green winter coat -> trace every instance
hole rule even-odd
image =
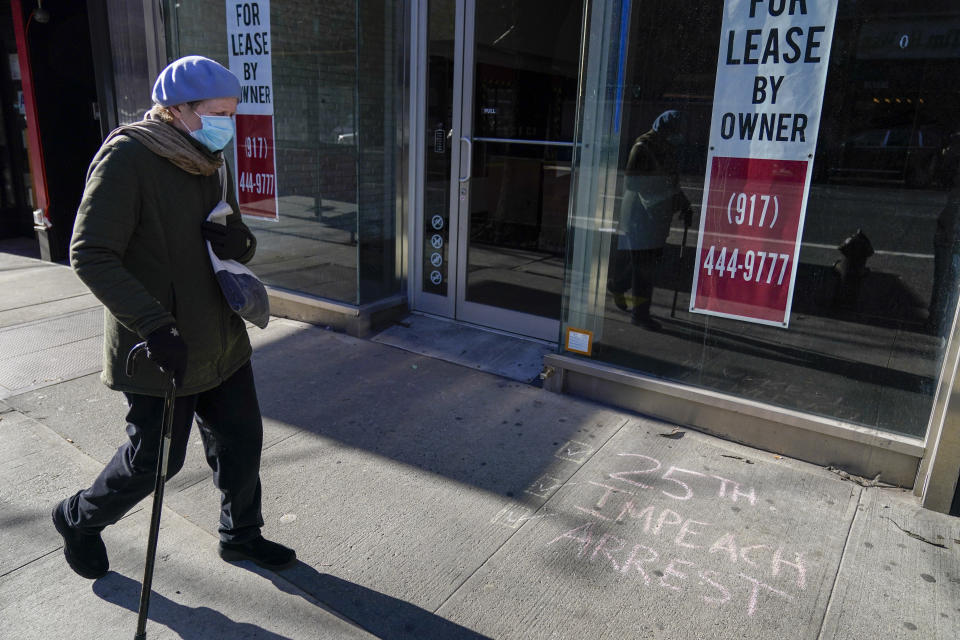
[[[161,397],[166,386],[157,366],[143,358],[132,378],[125,374],[125,360],[130,349],[156,329],[174,322],[188,346],[188,367],[176,395],[191,395],[216,387],[248,361],[252,352],[244,321],[229,309],[217,283],[201,231],[201,223],[222,197],[218,172],[210,176],[191,175],[128,136],[120,135],[106,142],[94,157],[87,174],[85,190],[78,211],[70,249],[71,264],[82,281],[105,306],[103,383],[115,390]],[[228,217],[228,225],[242,225],[232,180],[229,176],[227,200],[235,212]],[[240,261],[249,261],[255,250],[255,244]],[[184,134],[184,139],[207,152],[199,143]]]

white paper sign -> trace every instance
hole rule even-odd
[[[270,0],[246,1],[226,0],[226,7],[229,68],[241,81],[241,98],[237,113],[257,115],[274,115],[273,98],[270,17]]]
[[[725,0],[711,126],[710,144],[712,154],[730,157],[803,160],[812,159],[816,144],[838,0]]]
[[[691,298],[690,311],[781,327],[789,324],[799,254],[832,41],[837,0],[726,0],[724,7],[701,218]]]
[[[246,1],[226,0],[226,10],[229,68],[241,81],[241,95],[236,114],[235,169],[238,201],[243,215],[278,220],[277,185],[274,120],[274,95],[272,81],[272,69],[270,19],[270,0]]]

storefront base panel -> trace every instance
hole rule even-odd
[[[571,394],[635,411],[747,445],[824,466],[834,467],[857,476],[907,488],[913,487],[923,450],[923,440],[906,437],[775,407],[648,377],[582,359],[561,355],[548,355],[545,359],[545,388],[554,392]]]
[[[356,306],[309,296],[286,290],[268,287],[271,315],[291,319],[329,328],[357,337],[364,337],[382,329],[409,313],[407,302],[405,296],[397,296],[365,305]]]

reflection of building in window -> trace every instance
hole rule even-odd
[[[312,3],[308,18],[304,18],[303,5],[289,0],[275,0],[270,4],[279,223],[252,222],[260,244],[253,268],[269,284],[348,303],[398,289],[398,280],[382,266],[396,262],[389,253],[396,231],[396,184],[385,177],[397,174],[390,167],[400,160],[396,131],[402,93],[394,85],[402,75],[397,70],[404,60],[402,20],[398,13],[373,3],[339,2]],[[224,7],[215,3],[177,3],[178,46],[184,51],[204,54],[225,63],[227,58]]]
[[[945,78],[960,77],[960,42],[944,36],[960,25],[960,9],[929,13],[925,7],[853,6],[840,2],[802,236],[789,330],[781,330],[718,317],[707,320],[687,312],[693,265],[689,250],[681,260],[682,221],[674,219],[669,227],[650,305],[664,329],[651,341],[649,332],[635,331],[613,297],[591,294],[587,299],[570,301],[570,316],[596,333],[595,358],[649,375],[788,408],[913,435],[924,435],[943,354],[943,343],[932,331],[940,315],[952,316],[956,300],[931,295],[931,291],[956,292],[960,270],[950,271],[960,206],[952,205],[944,150],[949,132],[960,131],[960,95]],[[625,167],[634,143],[657,114],[672,108],[687,113],[686,138],[678,159],[678,183],[698,214],[701,207],[723,3],[707,8],[702,3],[655,1],[632,5],[625,48],[623,102],[602,98],[604,132],[616,132],[616,158],[608,166]],[[617,248],[613,211],[621,209],[631,177],[598,164],[583,168],[576,190],[589,178],[612,187],[573,215],[596,224],[597,232],[578,228],[568,272],[574,280],[581,274],[614,275],[615,267],[603,269],[587,260],[607,259]],[[617,35],[609,35],[602,45],[591,41],[591,56],[600,56],[614,70],[620,62]],[[859,229],[874,251],[865,264],[857,241]],[[583,141],[584,145],[612,145],[600,135]],[[669,317],[675,288],[678,299],[676,316]],[[837,274],[836,263],[849,272],[845,280]],[[609,84],[587,84],[602,94]],[[696,233],[691,233],[687,249],[696,247]]]

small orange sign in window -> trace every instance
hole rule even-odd
[[[585,355],[590,356],[592,352],[593,340],[593,332],[585,330],[568,327],[566,331],[564,345],[566,350]]]

